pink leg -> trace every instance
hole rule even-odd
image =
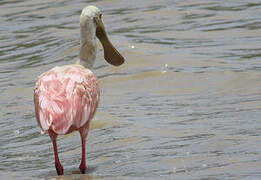
[[[82,148],[82,158],[81,163],[79,167],[80,170],[82,174],[84,174],[86,169],[86,161],[85,154],[86,138],[88,134],[89,124],[89,122],[87,125],[83,127],[79,130],[81,138]]]
[[[54,152],[55,158],[55,164],[56,170],[58,175],[63,175],[63,168],[59,160],[57,149],[56,138],[57,138],[57,134],[56,134],[52,131],[50,129],[49,134],[49,135],[52,141],[53,145]]]

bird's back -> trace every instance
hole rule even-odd
[[[42,134],[50,129],[59,134],[65,134],[69,133],[70,129],[78,129],[83,126],[92,119],[98,106],[100,93],[96,76],[89,70],[79,65],[70,65],[66,66],[56,67],[42,74],[39,78],[34,89],[34,99],[36,116],[38,123],[42,130]]]

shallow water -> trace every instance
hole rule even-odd
[[[127,179],[131,178],[160,179],[259,179],[261,175],[261,120],[261,61],[261,4],[259,0],[232,0],[228,1],[210,0],[179,1],[168,0],[132,1],[128,0],[74,1],[27,0],[23,1],[3,0],[0,4],[0,151],[0,179],[93,179]],[[101,102],[87,140],[87,156],[88,174],[80,176],[78,168],[81,156],[81,145],[78,133],[60,137],[58,143],[60,158],[65,170],[65,176],[57,178],[54,163],[52,145],[48,135],[42,136],[35,120],[32,90],[38,75],[54,66],[73,63],[77,59],[79,48],[79,16],[81,9],[89,4],[97,5],[104,13],[103,19],[111,40],[127,60],[123,66],[115,68],[107,64],[102,57],[102,50],[100,44],[98,59],[93,70],[98,77],[101,89]]]

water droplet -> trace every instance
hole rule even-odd
[[[184,12],[186,13],[186,16],[189,16],[193,14],[189,11]]]
[[[129,45],[127,46],[133,49],[136,47],[133,45]]]
[[[177,172],[177,168],[174,167],[172,170],[174,174],[175,173]]]
[[[202,164],[202,167],[205,168],[207,167],[207,164]]]
[[[163,71],[160,72],[162,73],[166,73],[168,71],[165,70]]]

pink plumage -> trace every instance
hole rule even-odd
[[[34,92],[35,111],[38,124],[41,128],[43,133],[49,130],[51,130],[59,135],[64,134],[71,132],[71,130],[78,129],[83,126],[92,119],[96,111],[99,101],[100,93],[96,76],[89,70],[79,65],[72,65],[68,66],[56,67],[40,75],[35,87]]]
[[[56,142],[57,135],[67,134],[75,130],[80,132],[82,144],[82,160],[79,168],[83,174],[86,168],[85,161],[85,140],[88,134],[89,126],[90,122],[94,115],[98,106],[100,93],[96,76],[89,70],[80,65],[74,65],[56,67],[40,75],[34,89],[34,98],[36,118],[39,126],[41,127],[41,134],[48,132],[52,140],[55,158],[55,165],[58,175],[63,175],[63,168],[59,160]]]

